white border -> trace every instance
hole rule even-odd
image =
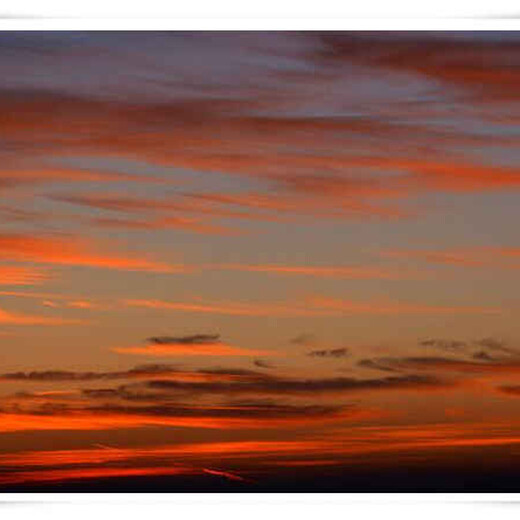
[[[0,504],[18,502],[22,501],[26,503],[70,503],[87,502],[101,504],[111,503],[116,504],[171,504],[187,506],[200,505],[201,501],[206,505],[228,505],[240,503],[259,504],[280,504],[317,505],[325,503],[329,505],[356,504],[361,505],[375,503],[391,505],[439,503],[449,504],[508,503],[520,504],[520,493],[177,493],[170,493],[16,493],[0,493]]]
[[[382,31],[515,31],[520,30],[520,19],[423,19],[402,18],[390,19],[343,18],[320,18],[312,20],[307,18],[278,19],[258,18],[187,18],[109,19],[86,18],[82,19],[59,18],[37,19],[0,19],[0,30],[19,31],[19,30],[64,31],[90,30],[97,31],[111,30],[115,31],[180,30],[246,31],[255,30],[270,31],[323,30],[348,31],[363,31],[367,30]]]

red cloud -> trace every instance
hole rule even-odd
[[[101,254],[92,250],[92,246],[83,240],[59,237],[49,237],[45,238],[20,234],[0,234],[0,259],[49,264],[79,266],[138,271],[170,272],[183,271],[183,267],[170,265],[146,259],[116,255]]]

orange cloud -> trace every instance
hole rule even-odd
[[[41,270],[37,269],[14,266],[0,266],[0,285],[32,285],[39,284],[49,279],[49,275]]]
[[[432,357],[411,357],[402,359],[388,360],[390,366],[412,369],[424,369],[452,371],[466,373],[499,374],[514,374],[520,372],[520,360],[516,358],[485,362],[479,362],[461,359],[440,358]]]
[[[85,323],[79,320],[72,320],[60,318],[32,315],[11,312],[0,309],[0,324],[17,325],[55,325],[74,324]]]
[[[33,184],[58,182],[62,183],[93,182],[118,182],[122,181],[129,182],[157,182],[157,179],[153,177],[133,175],[124,173],[86,169],[54,168],[44,167],[40,169],[6,169],[0,170],[0,187],[9,187]]]
[[[386,251],[382,253],[383,256],[399,258],[406,258],[417,259],[433,263],[452,265],[459,265],[465,267],[481,267],[520,268],[520,264],[513,262],[520,259],[520,247],[476,247],[464,249],[430,250],[402,250]]]
[[[173,302],[157,300],[123,300],[124,304],[133,307],[139,307],[187,312],[249,316],[334,316],[348,314],[450,314],[454,313],[467,314],[497,314],[501,312],[499,308],[472,306],[440,306],[400,302],[360,302],[323,297],[311,297],[302,302],[284,303],[277,302],[252,304],[240,302]]]
[[[280,304],[254,304],[239,302],[185,302],[172,302],[157,300],[133,300],[123,300],[123,303],[131,307],[140,307],[156,309],[173,310],[187,312],[234,315],[243,316],[267,316],[271,315],[284,316],[292,316],[296,315],[307,316],[311,316],[317,313],[310,309],[293,307]]]
[[[370,302],[366,303],[322,297],[316,297],[309,299],[310,305],[321,309],[327,309],[333,312],[349,314],[365,313],[372,314],[452,314],[456,313],[465,314],[497,314],[501,312],[500,308],[472,306],[444,306],[399,302]]]
[[[181,266],[174,266],[146,259],[112,255],[97,254],[91,250],[91,246],[83,240],[58,237],[49,237],[45,238],[19,234],[1,234],[0,239],[0,259],[49,264],[79,266],[136,271],[171,272],[186,270]]]
[[[240,230],[207,222],[200,219],[177,217],[168,217],[166,218],[155,218],[147,220],[145,219],[136,220],[112,218],[99,218],[91,219],[91,223],[101,227],[112,228],[121,228],[133,230],[164,230],[175,229],[202,234],[229,235],[241,234]]]
[[[388,269],[376,267],[352,266],[302,266],[280,265],[257,265],[235,264],[222,264],[224,265],[207,266],[210,268],[239,271],[252,272],[269,273],[281,275],[297,275],[330,278],[365,279],[387,279],[392,280],[407,277],[406,273],[388,270]]]
[[[151,344],[141,347],[118,347],[111,349],[115,352],[125,354],[132,354],[153,356],[164,357],[181,355],[196,356],[248,356],[273,355],[273,351],[245,349],[231,346],[225,343],[218,341],[208,343],[191,345],[183,343]]]

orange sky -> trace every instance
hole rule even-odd
[[[267,483],[295,467],[312,479],[342,478],[352,468],[418,464],[427,472],[444,463],[454,467],[485,449],[498,466],[508,449],[515,458],[519,441],[520,303],[517,293],[520,259],[518,236],[520,41],[518,33],[169,33],[8,32],[0,35],[1,107],[0,230],[0,486],[125,478],[196,479],[245,483]]]

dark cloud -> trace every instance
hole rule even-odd
[[[433,356],[401,357],[403,358],[395,357],[377,358],[369,360],[363,360],[364,367],[390,371],[425,370],[454,372],[483,373],[495,372],[500,373],[515,373],[520,372],[520,360],[512,357],[498,359],[490,357],[486,352],[479,352],[473,356],[473,360],[447,357]]]
[[[252,419],[256,418],[263,419],[281,419],[294,417],[319,416],[334,415],[351,407],[351,405],[341,406],[301,405],[303,406],[285,404],[269,403],[243,403],[226,406],[212,406],[180,405],[126,406],[113,404],[109,404],[97,407],[91,406],[85,409],[89,412],[129,415],[144,415],[166,417],[203,417]]]
[[[157,397],[149,399],[142,398],[127,392],[121,387],[116,389],[104,388],[83,390],[82,395],[85,399],[83,403],[76,400],[68,402],[49,401],[32,403],[30,407],[23,407],[11,403],[0,408],[0,413],[13,414],[28,414],[40,416],[69,415],[74,418],[82,415],[93,416],[132,416],[166,418],[234,419],[244,421],[252,420],[251,427],[256,427],[254,420],[284,420],[326,417],[342,416],[359,411],[355,405],[348,403],[324,405],[308,404],[297,405],[269,400],[239,400],[214,404],[199,404],[191,402],[182,402],[169,399],[162,400]],[[103,404],[96,404],[100,399]]]
[[[434,36],[424,33],[403,33],[399,35],[387,33],[337,33],[330,32],[317,35],[323,46],[314,57],[320,65],[339,70],[341,66],[354,62],[368,67],[378,67],[383,70],[414,74],[445,83],[461,89],[469,95],[495,101],[514,100],[520,81],[518,70],[520,42],[516,34],[503,38],[483,39],[467,33],[464,38],[461,33],[439,33]]]
[[[101,379],[110,379],[120,377],[118,373],[79,372],[61,371],[49,370],[47,371],[19,372],[1,374],[0,379],[7,380],[32,381],[87,381]]]
[[[263,379],[267,379],[271,380],[274,376],[261,372],[254,370],[235,368],[208,368],[196,370],[198,374],[212,375],[227,377],[251,380]]]
[[[508,354],[513,354],[517,353],[517,351],[506,346],[505,341],[495,338],[491,337],[487,337],[482,339],[474,341],[475,345],[479,346],[493,352],[500,352]]]
[[[259,374],[250,371],[224,370],[198,371],[197,374],[219,374],[219,379],[213,380],[153,379],[131,384],[125,384],[113,389],[108,388],[83,390],[83,395],[94,399],[115,398],[133,402],[142,402],[157,403],[177,401],[179,397],[194,399],[210,396],[248,396],[252,395],[283,396],[312,396],[318,393],[344,393],[375,390],[425,390],[449,386],[453,383],[441,379],[430,374],[426,375],[410,374],[378,378],[362,379],[342,377],[314,379],[293,379]],[[234,374],[233,378],[228,376]]]
[[[396,372],[399,370],[386,364],[382,363],[378,360],[372,359],[361,359],[357,364],[359,367],[390,372]]]
[[[348,348],[336,348],[338,349],[315,350],[308,352],[308,356],[314,357],[329,358],[339,358],[346,357],[350,354]]]
[[[268,379],[259,380],[228,382],[190,382],[166,380],[155,380],[144,383],[146,388],[170,392],[182,392],[228,394],[278,394],[282,395],[299,394],[312,394],[318,392],[345,392],[369,390],[402,389],[423,389],[445,386],[446,382],[430,375],[419,375],[412,374],[408,375],[369,379],[361,379],[340,377],[336,378],[310,379],[293,379],[272,377]]]
[[[473,359],[481,361],[494,361],[495,359],[486,352],[484,351],[477,351],[479,352],[475,352],[472,356],[472,360]]]
[[[272,363],[266,362],[268,361],[257,359],[259,360],[254,360],[253,363],[256,367],[267,369],[274,368],[274,366]]]
[[[120,395],[118,389],[108,388],[100,388],[98,389],[86,389],[82,390],[82,394],[87,397],[98,398],[106,398],[119,397]]]
[[[505,385],[507,386],[502,386],[498,388],[500,392],[511,396],[520,397],[520,386],[516,385]]]
[[[451,351],[458,351],[462,350],[467,347],[467,343],[464,341],[453,340],[439,339],[426,339],[420,341],[419,345],[428,347],[432,347],[444,350]]]
[[[126,379],[140,379],[155,378],[167,376],[177,377],[181,379],[188,377],[213,376],[217,380],[252,380],[271,379],[270,375],[260,371],[247,369],[222,367],[187,370],[174,365],[164,364],[144,364],[125,371],[89,372],[80,372],[53,370],[24,372],[17,372],[0,374],[0,380],[12,381],[55,382],[75,381],[79,382],[88,381]]]
[[[426,339],[419,342],[419,346],[431,347],[450,352],[467,352],[470,347],[479,347],[481,350],[478,357],[472,356],[476,359],[486,359],[486,355],[488,352],[499,353],[510,355],[520,354],[518,351],[507,346],[503,340],[492,337],[488,337],[477,340],[471,341],[465,341],[446,339]]]
[[[180,371],[176,366],[163,364],[148,364],[146,365],[140,365],[134,368],[124,371],[96,372],[79,372],[56,370],[5,373],[0,375],[0,380],[33,381],[38,381],[42,382],[51,381],[83,381],[104,380],[147,377],[161,376],[169,374],[174,374]]]
[[[290,343],[295,345],[304,346],[309,346],[315,344],[317,340],[316,336],[312,334],[306,333],[302,333],[295,337],[290,340]]]
[[[195,334],[197,335],[183,336],[159,336],[151,337],[146,340],[148,343],[160,345],[178,344],[187,345],[199,345],[211,344],[220,341],[220,334]]]

